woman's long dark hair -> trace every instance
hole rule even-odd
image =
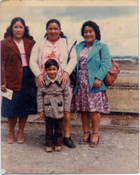
[[[98,25],[94,22],[89,20],[90,21],[86,21],[82,26],[81,30],[81,34],[84,38],[84,30],[86,26],[88,26],[92,28],[95,32],[96,36],[96,39],[101,40],[100,30]]]
[[[50,19],[46,24],[46,31],[51,23],[56,23],[60,29],[61,30],[61,26],[60,22],[56,19]],[[66,37],[62,31],[61,31],[60,36],[60,37],[65,38],[66,38]],[[47,32],[44,37],[44,38],[47,37]]]
[[[9,26],[4,34],[4,38],[7,38],[9,36],[13,37],[13,30],[12,29],[14,24],[19,21],[21,22],[25,29],[24,33],[23,38],[25,37],[31,40],[33,40],[33,38],[34,37],[30,36],[28,27],[25,25],[25,21],[20,17],[15,17],[17,18],[12,19],[10,26]]]

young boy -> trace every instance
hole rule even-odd
[[[56,60],[52,59],[49,59],[45,64],[45,70],[47,74],[45,78],[45,85],[42,87],[38,87],[37,97],[37,101],[38,111],[40,114],[40,116],[45,118],[46,120],[46,151],[48,152],[52,152],[54,146],[54,151],[61,151],[62,139],[62,118],[64,114],[64,112],[70,112],[70,96],[68,88],[68,84],[62,84],[60,80],[60,76],[57,74],[59,69],[59,66]]]

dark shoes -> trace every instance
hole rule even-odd
[[[65,138],[64,136],[63,141],[63,143],[70,148],[75,148],[76,146],[72,140],[71,137]]]
[[[43,145],[46,146],[46,141],[45,142],[44,140]]]
[[[89,142],[89,147],[95,148],[95,147],[99,146],[99,142],[100,136],[98,135],[98,140],[94,142],[91,141],[91,136],[90,132],[83,132],[85,133],[89,133],[88,137],[86,138],[88,139],[81,139],[83,140],[79,141],[79,144],[88,144]],[[91,133],[93,134],[99,134],[97,133]]]

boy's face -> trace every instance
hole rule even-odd
[[[56,66],[53,65],[51,66],[50,67],[46,69],[46,72],[49,78],[53,80],[55,79],[57,74],[58,70]]]

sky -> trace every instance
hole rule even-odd
[[[20,5],[16,4],[11,6],[6,4],[7,2],[1,4],[1,26],[0,39],[2,40],[4,34],[12,19],[17,16],[21,17],[25,20],[26,24],[29,28],[30,33],[36,41],[38,41],[43,38],[46,32],[46,24],[49,19],[55,18],[59,20],[61,24],[61,29],[68,38],[69,39],[74,42],[76,40],[79,42],[85,40],[81,35],[81,29],[82,25],[85,21],[90,20],[94,21],[100,27],[101,35],[101,42],[107,44],[109,48],[111,56],[138,56],[139,52],[138,27],[138,6],[125,6],[128,4],[121,6],[97,6],[92,5],[82,6],[81,5],[77,6],[61,6],[61,4],[58,6],[55,5],[51,6],[34,6],[33,4],[28,6]]]

